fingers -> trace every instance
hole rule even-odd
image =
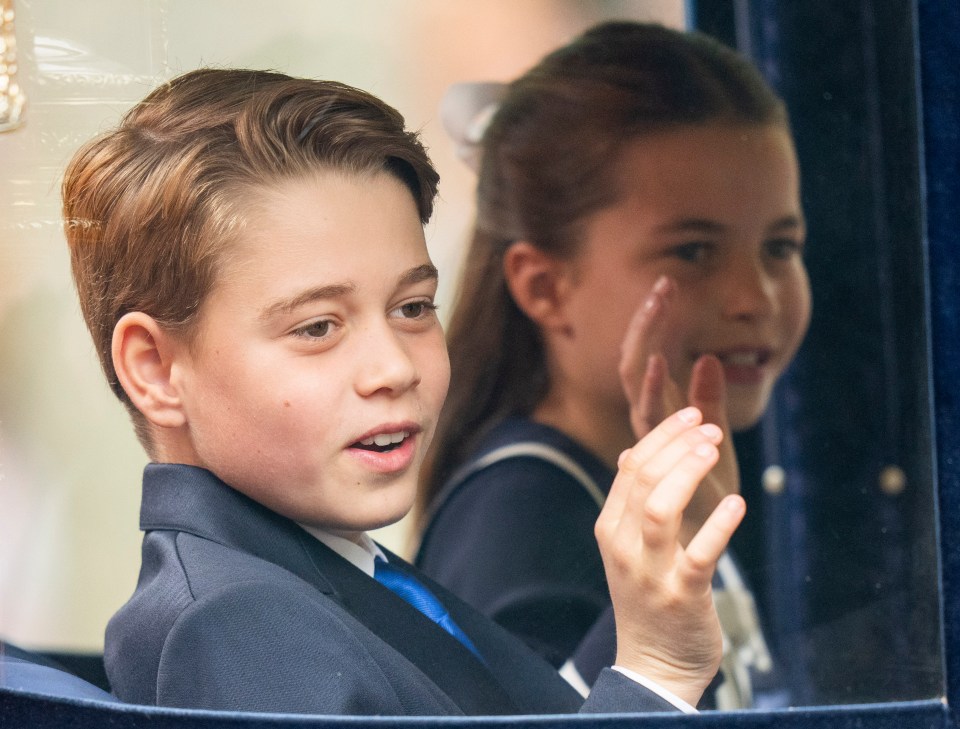
[[[701,415],[696,408],[687,408],[666,419],[632,449],[621,455],[620,468],[597,524],[598,532],[617,533],[627,541],[646,537],[647,521],[651,523],[651,542],[657,544],[675,539],[683,512],[703,478],[718,459],[717,445],[723,440],[723,433],[715,424],[701,424]]]
[[[631,426],[635,436],[639,439],[643,437],[667,416],[664,400],[664,390],[668,376],[666,360],[661,353],[649,355],[647,366],[639,396],[630,400]]]
[[[680,435],[700,425],[702,416],[698,409],[692,407],[683,409],[663,421],[632,448],[622,453],[618,463],[618,471],[597,523],[597,531],[614,530],[619,523],[626,505],[626,501],[631,492],[638,488],[643,489],[644,496],[654,484],[641,470],[652,456],[658,453]]]
[[[700,425],[703,421],[702,413],[695,407],[685,407],[665,419],[628,451],[626,456],[622,459],[621,470],[635,470],[643,466],[675,439]]]
[[[722,432],[716,425],[702,423],[702,413],[692,406],[671,415],[632,448],[622,454],[617,478],[597,523],[597,535],[617,622],[617,663],[640,672],[676,692],[688,690],[694,703],[717,669],[722,651],[722,638],[711,592],[711,580],[715,566],[746,510],[740,496],[729,496],[706,520],[685,548],[679,539],[685,512],[700,484],[718,463]]]
[[[689,392],[690,403],[702,411],[705,421],[715,423],[726,433],[729,433],[725,375],[720,360],[712,355],[703,355],[697,360],[692,371]],[[726,494],[740,492],[739,470],[731,438],[727,438],[720,446],[720,462],[703,485],[701,502],[691,514],[693,529],[700,524]]]
[[[745,515],[746,506],[743,498],[738,495],[729,495],[723,499],[690,542],[685,551],[685,561],[679,572],[679,577],[689,589],[700,589],[710,584],[717,561],[727,547],[733,534]]]
[[[699,408],[703,414],[705,421],[716,423],[726,430],[726,394],[725,377],[722,365],[718,358],[712,355],[702,355],[695,363],[692,372],[688,392],[688,396],[690,404]]]
[[[669,278],[662,276],[655,282],[652,290],[631,319],[621,347],[621,359],[619,370],[622,385],[631,407],[639,401],[650,354],[661,351],[666,333],[665,313],[667,302],[675,287]]]
[[[720,457],[715,444],[704,439],[699,442],[691,443],[684,453],[644,499],[638,490],[630,495],[627,506],[621,519],[620,529],[627,539],[642,537],[643,549],[648,550],[653,565],[672,562],[678,542],[684,510],[703,479]]]
[[[659,484],[663,479],[667,478],[689,452],[698,449],[705,443],[716,446],[723,440],[723,432],[717,425],[705,423],[679,435],[650,457],[643,465],[643,476],[644,480],[654,485]]]

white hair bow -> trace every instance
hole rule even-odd
[[[492,118],[506,94],[508,84],[492,82],[465,82],[452,85],[441,100],[440,115],[444,129],[454,143],[457,156],[476,172],[479,168],[481,152],[481,143],[485,132]]]

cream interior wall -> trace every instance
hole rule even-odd
[[[411,126],[421,129],[442,177],[439,209],[428,231],[428,245],[441,273],[441,311],[452,295],[463,242],[471,220],[472,175],[454,155],[437,119],[438,104],[447,85],[461,80],[507,80],[584,27],[606,17],[654,19],[676,26],[683,25],[683,0],[577,2],[573,0],[478,0],[466,3],[435,0],[99,0],[14,0],[21,81],[29,98],[23,127],[0,135],[0,636],[31,647],[100,651],[105,622],[133,590],[139,563],[139,476],[146,459],[133,436],[125,414],[104,383],[75,300],[59,218],[58,184],[65,163],[79,143],[114,124],[122,112],[165,78],[202,65],[272,68],[297,75],[337,79],[372,91],[402,110]],[[387,544],[403,551],[406,535],[403,523],[379,535]]]

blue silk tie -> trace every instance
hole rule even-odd
[[[396,568],[378,556],[375,561],[375,579],[407,602],[455,638],[475,655],[484,664],[483,658],[470,639],[454,621],[437,597],[424,585],[410,575]]]

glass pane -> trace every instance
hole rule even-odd
[[[104,384],[75,300],[59,218],[58,178],[71,153],[164,79],[200,65],[270,67],[298,75],[333,78],[371,90],[402,110],[413,128],[420,128],[443,179],[439,209],[427,232],[432,257],[441,271],[441,311],[448,310],[473,214],[473,173],[458,159],[439,122],[437,108],[448,85],[462,80],[509,80],[578,31],[604,18],[655,19],[681,28],[688,5],[701,11],[693,22],[750,52],[788,99],[802,168],[815,318],[799,359],[778,388],[774,406],[760,426],[736,436],[750,516],[735,543],[795,704],[852,703],[938,696],[941,690],[924,299],[910,3],[876,18],[845,8],[842,17],[816,18],[825,3],[805,3],[761,17],[709,9],[761,3],[492,1],[486,3],[276,0],[268,8],[253,0],[87,0],[15,0],[14,45],[3,39],[3,53],[17,52],[17,83],[29,102],[22,110],[9,82],[0,143],[0,634],[30,647],[100,651],[105,622],[132,592],[139,564],[138,485],[145,458],[120,407]],[[379,538],[403,552],[408,534],[403,524]],[[0,0],[0,14],[14,3]]]

